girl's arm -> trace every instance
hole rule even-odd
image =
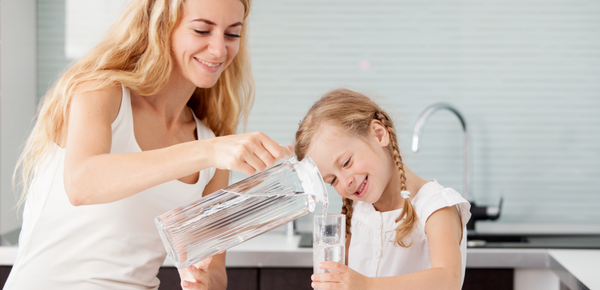
[[[209,167],[239,171],[250,174],[272,165],[282,156],[282,149],[277,143],[262,133],[255,133],[236,135],[186,142],[164,148],[134,153],[110,154],[112,133],[111,124],[117,116],[120,108],[122,92],[119,85],[100,90],[76,94],[71,100],[67,125],[64,187],[71,203],[75,205],[96,204],[117,201],[159,184],[191,175]]]
[[[462,238],[462,224],[457,210],[454,206],[440,209],[431,215],[426,223],[425,230],[429,243],[432,268],[409,274],[389,277],[366,277],[340,263],[324,262],[322,268],[330,269],[339,273],[313,274],[313,288],[320,289],[375,289],[379,290],[392,289],[460,289],[462,278],[462,261],[460,249],[460,242]],[[323,283],[314,281],[334,281],[334,283]],[[410,261],[398,261],[402,263],[410,263]]]
[[[183,289],[196,289],[219,290],[225,290],[227,286],[227,279],[225,263],[225,251],[212,257],[208,265],[205,265],[207,260],[200,262],[199,267],[191,268],[179,269]],[[225,170],[216,170],[215,176],[213,178],[207,185],[202,195],[205,196],[227,186],[229,177],[228,174],[229,172]],[[187,286],[183,281],[188,281]]]

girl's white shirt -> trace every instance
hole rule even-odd
[[[167,255],[154,222],[155,217],[175,208],[201,198],[205,187],[215,174],[215,168],[208,168],[201,171],[198,181],[194,184],[188,184],[175,180],[161,184],[119,201],[110,203],[75,207],[69,201],[64,188],[64,167],[65,149],[55,144],[50,153],[37,167],[24,207],[22,228],[19,239],[19,248],[16,260],[4,289],[84,289],[88,290],[103,289],[157,289],[159,282],[156,275]],[[122,100],[118,115],[112,125],[112,137],[111,154],[142,151],[135,139],[130,93],[124,86]],[[194,115],[198,139],[206,139],[215,137],[214,133]]]
[[[462,276],[464,281],[466,262],[466,225],[470,217],[470,203],[457,192],[450,188],[445,188],[434,180],[425,184],[413,198],[412,202],[418,217],[418,221],[410,236],[403,240],[408,242],[412,238],[412,245],[407,248],[394,245],[397,227],[402,221],[395,223],[396,218],[402,213],[402,209],[384,212],[376,211],[372,204],[359,201],[354,201],[354,209],[351,222],[351,238],[348,259],[348,267],[368,277],[382,277],[403,275],[431,268],[428,239],[425,233],[425,224],[430,215],[441,208],[456,206],[460,214],[463,228],[463,235],[460,245],[462,260]]]

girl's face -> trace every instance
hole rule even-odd
[[[395,166],[388,152],[389,134],[386,128],[378,121],[372,121],[370,131],[366,139],[348,134],[337,126],[327,124],[323,125],[310,144],[307,154],[313,159],[322,175],[325,182],[331,184],[342,197],[376,204],[384,194],[393,194],[396,190],[393,180],[397,173]]]
[[[171,41],[171,51],[175,66],[174,73],[193,83],[196,87],[208,88],[214,85],[223,71],[231,62],[238,52],[244,14],[244,4],[238,0],[185,0],[182,18],[173,31]]]

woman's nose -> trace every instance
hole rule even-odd
[[[216,58],[221,59],[227,56],[227,51],[224,36],[222,35],[214,35],[210,40],[208,49],[209,53],[213,55]]]

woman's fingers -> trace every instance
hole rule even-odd
[[[210,278],[208,270],[212,257],[210,257],[193,265],[187,267],[181,275],[182,280],[181,285],[183,289],[190,290],[208,290],[210,286]]]
[[[282,150],[281,157],[284,158],[289,158],[293,156],[293,147],[294,146],[290,145],[279,144],[279,145]]]
[[[201,261],[194,264],[193,266],[197,269],[204,272],[208,272],[208,268],[212,260],[212,256],[210,257],[205,259]]]
[[[293,146],[279,144],[270,138],[266,134],[259,132],[255,132],[239,135],[229,136],[216,138],[214,145],[214,163],[216,168],[238,171],[251,175],[256,172],[262,172],[267,168],[273,166],[277,161],[283,157],[288,158],[293,156]]]
[[[200,283],[196,283],[188,281],[182,281],[181,285],[182,289],[189,290],[209,290],[209,288],[207,285]]]

